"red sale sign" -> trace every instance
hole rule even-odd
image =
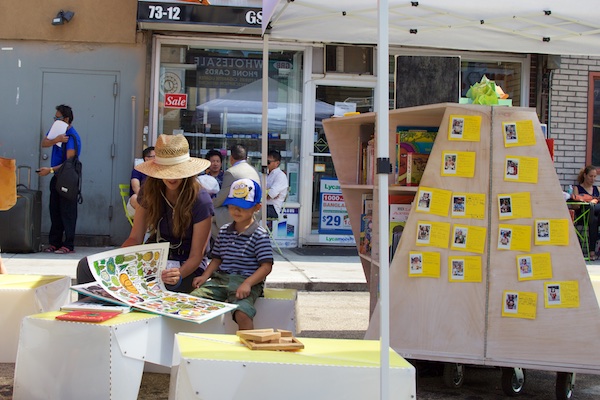
[[[187,94],[171,93],[167,93],[169,94],[165,94],[165,102],[164,104],[165,108],[172,108],[183,109],[187,108]]]

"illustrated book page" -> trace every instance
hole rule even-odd
[[[88,261],[91,271],[97,281],[93,284],[79,285],[72,288],[80,293],[93,292],[93,297],[104,299],[105,295],[99,290],[100,288],[116,301],[149,312],[192,322],[201,323],[220,315],[234,310],[237,305],[210,300],[167,290],[161,279],[161,273],[167,266],[169,243],[155,243],[143,245],[121,248],[88,256]]]

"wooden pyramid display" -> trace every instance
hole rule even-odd
[[[431,107],[436,118],[440,107],[446,109],[442,119],[432,120],[439,130],[399,245],[390,266],[390,345],[403,357],[417,359],[570,372],[600,373],[600,347],[591,345],[600,337],[600,311],[572,221],[534,109],[444,104]],[[379,339],[380,317],[377,303],[365,338]],[[395,112],[410,114],[410,109],[390,111],[390,132]]]

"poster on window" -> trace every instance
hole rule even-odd
[[[334,178],[321,178],[320,187],[320,191],[321,195],[320,200],[319,233],[347,235],[352,234],[351,226],[349,217],[338,180]]]

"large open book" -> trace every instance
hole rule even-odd
[[[222,314],[234,310],[237,305],[210,300],[192,296],[188,294],[168,291],[161,279],[161,273],[167,266],[169,243],[156,243],[122,248],[87,256],[90,269],[96,280],[90,283],[72,286],[72,289],[82,294],[117,304],[125,304],[140,310],[198,323],[204,322]]]

